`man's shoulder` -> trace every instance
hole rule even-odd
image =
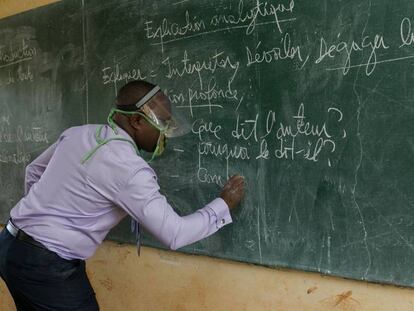
[[[125,141],[115,140],[108,143],[107,146],[109,153],[107,154],[112,162],[118,162],[119,165],[126,167],[132,170],[147,167],[149,167],[148,163],[146,162],[136,150],[132,143]]]
[[[70,127],[62,131],[62,132],[59,137],[59,141],[61,141],[67,138],[78,139],[80,136],[85,135],[90,135],[91,132],[95,131],[97,125],[93,125],[89,124],[87,125],[83,125]],[[77,138],[73,137],[76,136]]]
[[[90,178],[96,182],[104,182],[106,185],[111,184],[117,189],[119,185],[123,185],[129,180],[138,173],[143,171],[150,172],[155,175],[155,173],[145,160],[140,156],[134,152],[133,148],[128,146],[128,142],[115,140],[108,143],[97,151],[95,157],[90,159],[88,174]]]
[[[151,168],[148,164],[137,151],[136,146],[132,140],[132,138],[112,134],[109,129],[106,128],[102,133],[101,139],[106,142],[97,152],[97,159],[105,165],[106,167],[118,172],[119,174],[124,175],[129,172],[136,171],[143,168]],[[88,130],[95,133],[96,127],[91,126],[80,130]]]
[[[83,133],[88,133],[92,131],[95,131],[96,129],[99,125],[93,124],[87,124],[85,125],[73,126],[66,129],[62,132],[62,135],[66,135],[73,134],[78,133],[76,134]]]

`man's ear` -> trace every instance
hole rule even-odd
[[[140,129],[142,125],[143,117],[140,115],[138,114],[134,114],[130,116],[129,121],[130,125],[134,130],[138,130]]]

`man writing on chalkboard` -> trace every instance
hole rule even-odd
[[[117,224],[128,214],[164,244],[173,250],[195,242],[212,234],[231,221],[229,210],[235,208],[240,202],[244,194],[244,182],[241,176],[232,176],[222,190],[219,197],[192,214],[182,217],[176,214],[159,190],[156,174],[140,155],[140,150],[152,152],[153,158],[162,153],[164,149],[166,137],[173,136],[178,127],[171,114],[170,103],[159,87],[143,81],[133,81],[124,86],[118,93],[116,106],[108,116],[108,125],[88,125],[70,128],[62,133],[58,140],[29,165],[26,170],[25,195],[12,210],[10,221],[0,235],[0,274],[6,283],[14,299],[18,310],[99,310],[94,293],[86,274],[84,260],[92,256],[111,228]]]

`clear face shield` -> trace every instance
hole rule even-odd
[[[159,131],[159,135],[155,149],[153,152],[153,156],[150,161],[154,158],[161,155],[165,150],[166,142],[168,135],[169,137],[170,123],[169,115],[168,111],[162,111],[162,113],[156,113],[149,103],[143,105],[139,112],[136,112],[144,117],[146,121]]]
[[[160,132],[155,149],[149,162],[150,162],[156,157],[161,155],[165,151],[166,139],[183,135],[183,131],[178,124],[178,121],[173,117],[171,109],[171,104],[167,96],[162,93],[159,86],[155,86],[152,90],[147,93],[144,97],[135,104],[126,106],[123,105],[117,106],[117,109],[113,109],[108,117],[108,122],[112,128],[116,128],[114,122],[112,119],[115,113],[130,114],[138,114],[145,118],[145,120],[158,130]]]

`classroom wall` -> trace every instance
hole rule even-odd
[[[28,10],[48,4],[59,1],[60,0],[0,0],[0,18],[8,16],[22,12]]]
[[[175,252],[165,251],[144,247],[141,252],[141,257],[137,257],[134,246],[106,242],[87,264],[87,270],[97,294],[102,311],[157,310],[271,310],[295,311],[299,310],[320,311],[335,310],[354,311],[358,310],[375,311],[403,311],[414,310],[414,290],[366,283],[322,276],[318,274],[293,271],[278,270],[200,256],[185,255]],[[52,2],[48,0],[0,0],[0,18]],[[0,311],[16,310],[4,284],[0,281]]]
[[[200,311],[257,310],[304,311],[355,311],[359,310],[374,311],[414,311],[414,290],[386,286],[322,276],[318,274],[292,271],[284,271],[199,256],[186,255],[144,247],[141,251],[141,257],[137,256],[135,247],[106,242],[92,259],[87,262],[87,272],[96,291],[99,303],[102,311],[168,310],[177,311],[193,310]],[[15,310],[4,284],[0,283],[0,311]]]

